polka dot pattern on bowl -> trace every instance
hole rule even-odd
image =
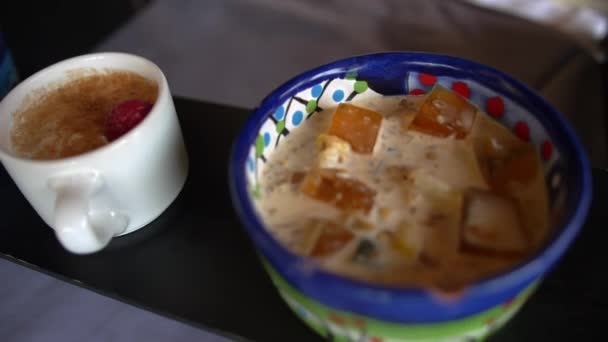
[[[424,73],[411,72],[405,77],[406,95],[423,95],[429,92],[435,84],[439,84],[451,89],[474,104],[485,113],[510,130],[521,139],[534,145],[543,163],[552,206],[553,208],[560,192],[565,193],[562,182],[552,182],[549,178],[560,177],[561,166],[557,164],[560,158],[559,152],[555,148],[543,126],[521,106],[510,99],[474,81]],[[348,76],[344,78],[336,78],[323,81],[297,93],[278,107],[261,126],[256,144],[252,146],[245,169],[251,192],[255,197],[259,197],[259,177],[268,158],[282,139],[312,116],[326,108],[331,108],[342,102],[349,102],[356,98],[382,96],[369,87],[367,81]]]

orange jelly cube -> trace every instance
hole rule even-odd
[[[354,238],[354,234],[347,229],[335,223],[326,221],[322,223],[321,232],[310,254],[312,257],[326,257],[335,253],[341,249]]]
[[[375,191],[356,179],[343,178],[339,176],[339,171],[331,169],[319,169],[310,171],[302,182],[301,191],[305,194],[315,199],[332,204],[341,209],[350,210],[355,210],[359,209],[366,212],[370,210],[374,203]]]
[[[479,114],[476,118],[470,136],[476,154],[483,159],[502,159],[507,157],[513,153],[513,151],[521,149],[527,144],[520,139],[505,127],[487,115],[483,114]]]
[[[504,165],[507,160],[512,157],[517,155],[519,151],[523,151],[528,145],[508,130],[493,119],[486,115],[481,114],[477,116],[473,127],[470,136],[481,171],[487,181],[491,181],[496,170]]]
[[[532,146],[528,145],[523,148],[515,152],[507,158],[500,160],[496,160],[490,161],[489,180],[491,188],[500,193],[505,193],[509,183],[514,182],[522,184],[529,184],[536,179],[541,166],[539,158]]]
[[[459,95],[442,86],[436,85],[428,95],[419,110],[419,112],[409,128],[427,134],[440,137],[447,137],[453,135],[458,139],[464,139],[468,134],[473,126],[477,110],[473,105]]]
[[[336,136],[348,142],[351,146],[353,151],[364,154],[372,153],[383,118],[381,114],[375,112],[367,109],[344,103],[340,103],[334,113],[327,134]]]

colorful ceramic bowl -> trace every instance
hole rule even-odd
[[[528,87],[499,71],[473,62],[457,58],[420,53],[383,53],[349,58],[325,65],[299,75],[272,92],[252,114],[236,141],[230,161],[230,175],[232,199],[240,217],[279,293],[298,316],[317,332],[331,340],[344,341],[474,341],[482,339],[505,323],[534,291],[541,280],[571,244],[584,222],[591,200],[591,179],[589,163],[576,136],[561,114]],[[436,83],[452,88],[484,110],[496,120],[535,146],[543,162],[549,193],[553,230],[545,246],[532,257],[509,271],[471,284],[460,298],[450,303],[442,302],[424,289],[387,287],[356,281],[319,269],[309,259],[297,256],[285,248],[267,231],[253,203],[261,198],[260,177],[265,163],[283,138],[306,123],[306,119],[315,112],[372,92],[389,95],[427,92]]]

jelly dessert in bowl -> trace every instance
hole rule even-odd
[[[384,53],[350,58],[325,65],[293,78],[266,97],[250,118],[236,141],[230,163],[230,180],[234,205],[280,295],[299,317],[320,334],[330,339],[361,341],[467,341],[483,339],[514,315],[575,238],[587,214],[591,193],[589,165],[578,139],[559,113],[526,86],[495,69],[457,58],[419,53]]]

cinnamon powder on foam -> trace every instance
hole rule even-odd
[[[43,160],[64,158],[84,153],[109,143],[104,136],[105,119],[114,107],[127,100],[136,99],[152,103],[156,101],[158,94],[158,87],[156,83],[132,72],[115,70],[91,72],[83,69],[83,73],[72,71],[68,80],[58,85],[33,91],[24,102],[21,109],[13,114],[13,124],[11,130],[11,144],[14,153],[21,157]]]

